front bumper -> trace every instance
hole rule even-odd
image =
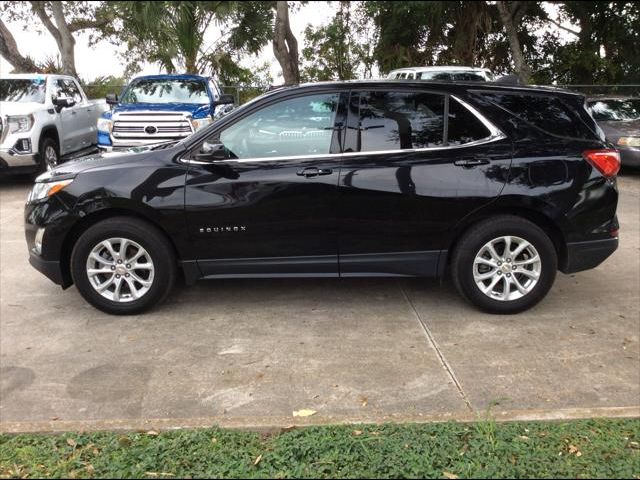
[[[36,153],[20,153],[13,149],[0,149],[0,170],[12,168],[35,167],[38,165],[38,159]]]
[[[605,260],[617,250],[619,242],[617,237],[612,239],[595,240],[571,243],[567,243],[567,255],[565,264],[560,270],[564,273],[574,273],[594,268],[601,264]]]
[[[32,252],[30,252],[29,263],[36,269],[56,284],[62,286],[63,288],[67,288],[72,284],[69,280],[65,278],[61,266],[60,261],[48,261],[43,259],[39,256]]]

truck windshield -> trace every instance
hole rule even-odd
[[[145,103],[173,103],[206,104],[211,102],[204,82],[195,80],[162,80],[150,79],[136,81],[129,86],[122,97],[121,102],[126,104]]]
[[[617,121],[636,120],[640,119],[640,99],[608,99],[589,102],[589,103],[594,119],[598,121]]]
[[[45,79],[33,78],[35,79],[0,79],[0,101],[9,102],[31,102],[44,103],[45,97]]]

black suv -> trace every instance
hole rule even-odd
[[[460,293],[479,308],[496,313],[515,313],[539,302],[552,286],[557,270],[568,273],[595,267],[615,251],[618,241],[616,174],[620,163],[618,152],[610,148],[585,106],[584,96],[559,90],[472,83],[362,81],[314,84],[276,89],[250,102],[183,141],[77,160],[62,165],[38,178],[25,207],[26,236],[32,265],[65,289],[74,283],[87,301],[110,314],[137,314],[166,298],[180,272],[188,285],[201,278],[278,277],[442,276],[449,271]]]

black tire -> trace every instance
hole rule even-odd
[[[171,291],[175,281],[177,268],[173,249],[166,237],[161,231],[149,223],[131,217],[113,217],[95,224],[85,231],[79,238],[74,246],[71,257],[71,273],[77,288],[86,301],[106,313],[118,315],[128,315],[140,313],[147,310],[163,301]],[[131,240],[144,248],[152,261],[154,269],[154,275],[148,290],[137,299],[119,302],[103,297],[91,284],[87,270],[87,261],[94,247],[103,241],[113,237]]]
[[[47,149],[53,149],[53,152],[55,152],[56,156],[55,164],[58,165],[61,163],[60,156],[60,151],[59,146],[56,140],[50,136],[46,136],[41,139],[39,146],[39,151],[38,158],[39,156],[38,172],[41,173],[48,171],[48,163],[46,157],[46,153]]]
[[[480,222],[469,229],[460,240],[456,247],[452,257],[451,270],[454,283],[461,295],[470,302],[486,312],[498,314],[514,314],[529,309],[543,299],[553,284],[555,279],[557,268],[557,254],[553,243],[549,237],[540,227],[525,219],[511,215],[500,215]],[[541,263],[537,284],[533,285],[530,291],[520,298],[512,300],[499,300],[491,297],[482,291],[474,279],[474,260],[484,246],[489,242],[503,236],[511,236],[518,237],[528,242],[537,250]],[[506,287],[502,284],[502,290],[506,294]]]

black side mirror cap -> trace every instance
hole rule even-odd
[[[110,105],[114,105],[118,104],[118,95],[114,93],[110,93],[106,95],[106,103]]]
[[[195,160],[204,161],[209,161],[209,162],[225,160],[229,159],[229,152],[223,144],[219,143],[211,143],[205,141],[200,148],[200,149],[194,156]]]
[[[53,104],[60,109],[65,108],[73,107],[76,103],[74,99],[69,97],[58,97],[53,99]]]

